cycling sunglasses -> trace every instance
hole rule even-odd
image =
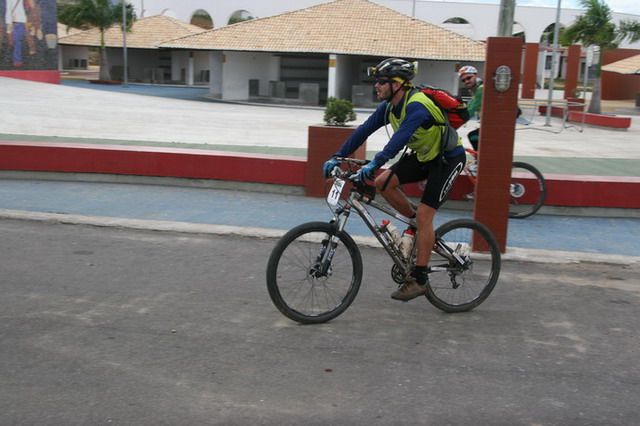
[[[459,79],[463,82],[465,82],[470,80],[474,77],[473,76],[470,76],[466,77]]]
[[[382,85],[389,83],[392,83],[392,80],[388,79],[377,79],[375,83],[375,84]]]

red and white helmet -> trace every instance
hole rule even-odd
[[[469,74],[473,74],[477,75],[478,73],[477,69],[474,67],[470,65],[468,65],[461,67],[458,72],[459,74],[460,75]]]

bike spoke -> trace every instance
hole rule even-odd
[[[499,272],[499,252],[496,244],[489,231],[477,222],[466,220],[458,220],[444,225],[436,231],[445,245],[431,255],[430,266],[433,270],[429,275],[429,300],[437,307],[449,312],[463,311],[473,308],[483,301],[493,289]]]
[[[279,248],[274,249],[275,254],[279,254],[276,265],[269,266],[276,275],[268,277],[270,293],[276,304],[286,315],[300,322],[324,322],[313,318],[337,316],[334,313],[345,309],[355,296],[357,272],[362,270],[353,263],[360,259],[340,241],[337,247],[332,260],[325,274],[321,274],[322,262],[318,261],[319,254],[323,252],[329,238],[327,232],[319,232],[309,229],[309,231],[294,235]]]

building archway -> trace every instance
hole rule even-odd
[[[211,16],[207,11],[202,9],[197,9],[192,15],[190,20],[190,24],[195,25],[206,30],[209,30],[214,28],[213,20]]]
[[[167,16],[175,19],[179,19],[177,14],[171,9],[167,9],[169,8],[165,9],[159,14],[162,15]]]
[[[256,18],[256,16],[250,12],[245,10],[236,10],[230,17],[228,23],[228,25]]]
[[[446,19],[442,24],[442,27],[459,34],[465,36],[469,38],[475,39],[475,30],[472,24],[466,19],[462,17],[457,16]]]
[[[526,40],[526,31],[523,25],[516,21],[514,21],[512,29],[512,33],[513,37],[521,37],[525,42]]]
[[[544,29],[540,37],[540,45],[546,47],[552,46],[553,42],[555,27],[555,23],[551,23]],[[561,23],[559,23],[559,29],[562,30],[565,26]]]

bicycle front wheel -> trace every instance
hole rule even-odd
[[[479,222],[469,219],[458,219],[445,223],[436,229],[436,249],[432,254],[429,265],[431,269],[429,276],[429,287],[426,297],[436,307],[446,312],[461,312],[470,310],[481,304],[492,292],[498,280],[501,264],[501,257],[497,241],[489,229]]]
[[[338,236],[338,244],[333,254],[329,254],[330,248],[329,241],[336,235],[334,226],[324,222],[312,222],[297,226],[284,235],[271,252],[267,268],[267,284],[269,295],[279,311],[289,318],[303,324],[321,323],[334,319],[346,310],[354,300],[360,288],[363,271],[361,255],[356,243],[345,231]],[[325,260],[330,256],[330,261]]]
[[[514,218],[525,218],[530,216],[537,212],[543,204],[546,197],[547,188],[545,179],[539,170],[530,164],[521,162],[514,162],[512,166],[512,170],[510,186],[510,198],[509,217]]]

